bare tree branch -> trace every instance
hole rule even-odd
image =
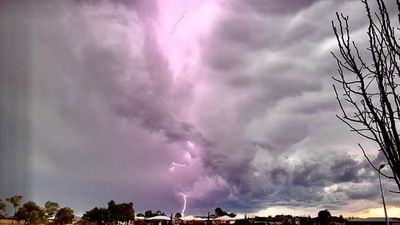
[[[400,84],[400,47],[398,35],[400,28],[392,26],[387,8],[384,0],[374,0],[376,7],[370,7],[370,0],[361,0],[365,8],[368,25],[367,35],[368,45],[363,52],[351,38],[349,24],[349,17],[342,14],[336,13],[336,25],[332,20],[332,27],[338,46],[338,54],[332,53],[338,68],[338,76],[333,77],[333,81],[339,86],[333,85],[334,92],[342,114],[336,116],[349,127],[351,131],[366,139],[377,143],[387,162],[394,176],[384,175],[371,161],[363,147],[359,144],[360,149],[371,166],[373,168],[385,177],[395,181],[400,192],[400,138],[398,129],[400,129],[400,97],[397,91]],[[398,15],[398,21],[400,25],[400,0],[396,0]]]

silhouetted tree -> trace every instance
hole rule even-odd
[[[163,212],[159,210],[158,210],[155,212],[154,212],[151,210],[147,210],[146,212],[145,210],[144,217],[149,217],[160,216],[164,216],[167,215]]]
[[[180,212],[178,212],[175,214],[175,218],[181,218],[182,216]]]
[[[139,213],[135,216],[139,217],[143,217],[146,216],[142,213]]]
[[[82,220],[86,221],[93,222],[99,225],[102,225],[110,221],[108,209],[95,207],[91,210],[85,212],[82,217]]]
[[[325,209],[326,210],[322,210],[318,212],[318,221],[320,225],[325,225],[329,224],[331,215],[329,211]]]
[[[7,201],[12,204],[12,205],[14,209],[13,217],[12,221],[12,225],[13,225],[15,214],[20,204],[21,198],[22,200],[22,195],[16,195],[6,199],[6,201]]]
[[[108,202],[108,206],[109,220],[115,222],[119,221],[118,220],[118,211],[117,206],[114,200],[112,200]]]
[[[160,215],[165,216],[165,213],[159,210],[154,214],[157,216],[162,216]]]
[[[345,221],[344,217],[341,215],[339,217],[339,221],[340,223],[344,223]]]
[[[229,214],[225,211],[224,211],[219,207],[218,207],[213,211],[215,211],[215,215],[218,217],[220,217]]]
[[[59,209],[59,204],[56,202],[48,201],[46,202],[45,203],[45,215],[47,219],[51,218],[56,214]]]
[[[44,223],[46,222],[45,211],[41,208],[34,202],[32,201],[27,201],[22,207],[18,208],[18,209],[14,216],[17,221],[21,221],[23,220],[25,221],[25,225],[35,225],[39,224]]]
[[[340,90],[334,85],[336,96],[343,115],[336,116],[355,132],[364,138],[376,143],[380,152],[384,155],[393,175],[388,175],[381,172],[378,165],[374,165],[365,152],[361,144],[358,145],[373,168],[384,176],[395,181],[400,192],[400,138],[399,134],[400,114],[400,98],[398,89],[400,85],[400,46],[398,36],[398,28],[394,27],[387,10],[385,0],[376,0],[376,6],[377,10],[373,12],[368,0],[362,0],[365,6],[368,23],[367,39],[368,45],[366,52],[362,52],[351,38],[348,22],[348,17],[337,13],[337,27],[332,20],[332,25],[339,49],[339,54],[333,54],[337,63],[339,77],[333,77]],[[396,0],[399,17],[395,20],[400,20],[400,1]]]
[[[309,218],[305,217],[301,217],[299,220],[300,225],[308,225],[309,223]]]
[[[146,212],[145,210],[144,217],[152,217],[153,216],[153,212],[151,210],[147,210]]]
[[[0,199],[0,218],[3,218],[5,215],[6,204],[4,203],[2,199]]]
[[[114,210],[112,210],[109,207],[110,217],[114,219],[112,220],[115,222],[123,222],[128,223],[129,221],[133,221],[135,216],[134,213],[133,203],[131,202],[129,203],[122,203],[114,205]]]
[[[116,204],[114,200],[112,200],[108,202],[108,208],[98,208],[96,207],[86,212],[85,213],[82,218],[83,220],[91,222],[94,222],[98,224],[111,223],[116,224],[120,222],[128,223],[129,221],[133,221],[135,217],[135,213],[132,202],[128,203],[122,203]]]
[[[60,209],[59,209],[55,215],[55,217],[54,222],[58,225],[71,224],[74,218],[74,212],[71,208],[67,207],[65,207]]]

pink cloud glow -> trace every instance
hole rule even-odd
[[[212,28],[212,25],[218,16],[219,10],[218,1],[201,1],[197,0],[165,1],[159,0],[158,5],[160,14],[159,15],[157,38],[160,49],[168,62],[171,71],[175,79],[181,76],[191,76],[196,71],[196,67],[201,64],[200,60],[201,48],[200,49],[201,42],[205,40]]]

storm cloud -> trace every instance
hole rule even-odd
[[[203,214],[219,206],[233,212],[252,213],[272,207],[331,209],[342,213],[348,211],[351,204],[363,199],[378,205],[379,197],[377,175],[363,158],[356,144],[362,140],[336,119],[338,108],[332,88],[331,76],[336,74],[336,66],[329,51],[337,51],[330,23],[337,11],[351,14],[351,28],[358,37],[366,26],[363,7],[359,1],[239,1],[178,1],[169,5],[162,1],[71,1],[67,2],[33,1],[28,4],[6,1],[0,3],[0,21],[1,71],[1,112],[1,140],[2,178],[0,198],[5,198],[12,194],[22,194],[41,203],[53,200],[72,207],[79,213],[96,206],[104,205],[110,200],[133,202],[137,213],[149,209],[175,213],[182,208],[182,192],[188,195],[188,213]],[[383,160],[372,144],[363,142],[377,164]],[[390,205],[399,200],[393,196]],[[12,78],[20,77],[25,84]]]

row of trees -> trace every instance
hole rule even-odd
[[[214,218],[224,216],[226,215],[231,217],[235,217],[236,215],[236,214],[231,212],[229,213],[223,210],[222,208],[218,207],[214,209],[214,214],[209,214],[210,219],[211,218]],[[147,218],[157,216],[165,216],[165,213],[159,210],[155,212],[154,212],[151,210],[147,210],[144,214],[142,213],[138,213],[137,216],[139,217],[143,217]],[[182,216],[180,212],[177,212],[174,218],[181,218]]]
[[[82,220],[94,223],[99,225],[106,224],[117,224],[118,222],[122,222],[128,224],[129,222],[134,220],[135,214],[132,202],[126,203],[121,203],[117,204],[112,199],[108,204],[107,208],[100,207],[96,207],[90,210],[85,212],[82,217]]]
[[[167,215],[163,212],[159,210],[155,212],[154,212],[151,210],[146,210],[144,214],[142,213],[138,213],[137,216],[140,217],[145,217],[147,218],[157,216],[163,216]],[[175,216],[175,217],[180,218],[181,216],[180,212],[179,214],[178,212]]]
[[[13,207],[14,213],[13,220],[22,221],[27,225],[31,225],[44,224],[50,220],[53,220],[56,225],[63,225],[72,223],[74,216],[74,211],[69,207],[60,208],[58,203],[50,201],[46,202],[43,209],[33,201],[29,201],[20,206],[20,202],[23,196],[17,195],[6,199]],[[90,222],[98,225],[102,225],[106,224],[111,225],[115,225],[121,222],[127,224],[135,219],[135,213],[132,202],[126,203],[121,203],[117,204],[113,199],[108,204],[107,208],[101,207],[96,207],[85,212],[82,218],[82,222]],[[321,225],[325,225],[329,224],[331,216],[330,212],[327,210],[323,210],[318,213],[317,223]],[[228,213],[218,206],[214,211],[215,214],[209,214],[210,218],[225,216],[226,215],[232,217],[237,216],[233,213]],[[150,217],[164,215],[165,217],[165,213],[161,211],[152,212],[150,209],[143,214],[139,212],[137,216],[146,217]],[[6,204],[0,199],[0,212],[4,217],[6,206]],[[300,221],[300,224],[306,225],[311,221],[310,218],[307,220]],[[181,214],[179,212],[175,214],[175,218],[181,218]]]
[[[6,199],[13,207],[13,211],[12,224],[13,224],[15,219],[17,222],[24,221],[26,225],[34,225],[41,224],[45,223],[51,219],[58,225],[62,225],[71,223],[74,218],[74,212],[71,208],[67,207],[60,208],[58,203],[50,201],[45,202],[44,209],[38,205],[33,201],[29,201],[25,203],[21,206],[21,201],[23,197],[20,195],[16,195]],[[5,218],[6,204],[0,198],[0,216]]]

